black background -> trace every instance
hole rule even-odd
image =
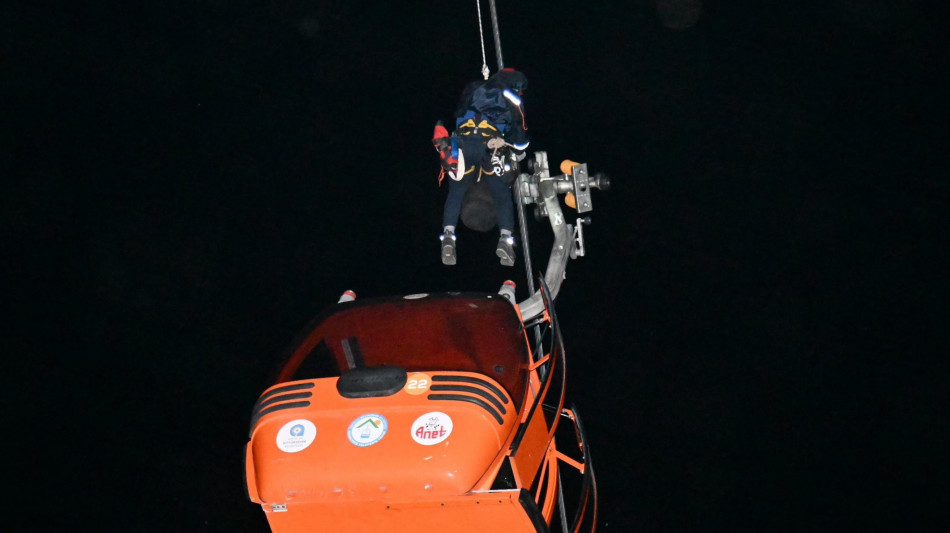
[[[531,81],[525,102],[534,150],[545,150],[554,163],[570,157],[612,177],[612,190],[594,193],[586,256],[571,262],[557,306],[569,349],[569,392],[586,421],[600,483],[602,531],[935,529],[944,512],[936,503],[948,486],[941,458],[946,452],[948,182],[944,79],[948,57],[944,21],[927,3],[884,0],[834,0],[810,7],[761,2],[552,2],[498,1],[505,65],[522,69]],[[3,16],[2,93],[5,108],[1,150],[9,344],[5,354],[8,517],[23,530],[268,531],[262,510],[244,498],[242,451],[251,407],[295,332],[348,288],[360,297],[451,290],[493,290],[510,277],[526,292],[522,267],[505,270],[493,255],[494,235],[460,229],[459,266],[443,267],[436,256],[443,195],[430,135],[436,119],[449,121],[461,87],[479,76],[482,61],[475,2],[206,2],[64,4],[18,3]],[[534,267],[545,266],[544,225],[535,225]],[[496,67],[485,0],[487,64]]]

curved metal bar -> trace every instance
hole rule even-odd
[[[546,152],[535,152],[537,171],[527,179],[519,179],[517,190],[517,201],[522,204],[534,202],[539,204],[547,215],[554,235],[554,241],[543,280],[549,289],[548,297],[552,302],[556,297],[564,278],[573,245],[573,227],[566,222],[557,197],[558,191],[555,181],[550,177]],[[540,289],[518,304],[524,320],[529,320],[541,314],[545,308]],[[525,249],[524,254],[529,253]]]
[[[598,514],[598,494],[597,483],[590,452],[589,442],[579,413],[574,405],[570,405],[573,415],[575,428],[584,462],[584,468],[582,484],[582,492],[585,499],[584,504],[578,507],[571,527],[572,531],[578,531],[587,514],[587,503],[592,505],[590,522],[596,530]]]

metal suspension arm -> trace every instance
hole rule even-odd
[[[497,71],[503,70],[504,66],[500,36],[500,32],[497,15],[495,0],[490,0],[490,9],[492,22],[497,64]]]
[[[557,195],[569,193],[585,198],[583,212],[590,211],[592,207],[589,196],[589,188],[609,189],[609,179],[601,174],[592,179],[588,176],[586,164],[572,164],[571,173],[551,177],[546,152],[534,152],[533,175],[521,174],[515,184],[516,190],[516,200],[519,204],[519,214],[523,237],[526,232],[523,206],[534,203],[540,215],[548,217],[554,236],[554,241],[543,280],[549,290],[548,297],[553,302],[565,277],[567,262],[571,259],[583,254],[583,241],[576,238],[574,227],[566,222]],[[541,314],[545,308],[540,291],[536,291],[518,305],[523,318],[527,321]],[[527,257],[529,252],[526,241],[524,253]],[[586,220],[578,220],[578,224],[590,222]]]

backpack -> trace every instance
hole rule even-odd
[[[517,90],[525,87],[528,83],[523,74],[512,69],[504,69],[485,81],[478,81],[470,83],[463,92],[456,115],[456,127],[468,119],[480,114],[482,118],[486,119],[497,127],[501,133],[505,133],[509,125],[513,125],[516,118],[512,115],[516,107],[504,97],[504,89],[513,87]]]
[[[473,114],[479,114],[490,122],[498,127],[500,131],[504,132],[507,126],[512,120],[511,110],[508,102],[503,95],[503,88],[490,80],[475,89],[472,93],[468,108],[468,111]]]

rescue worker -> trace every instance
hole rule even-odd
[[[518,164],[524,157],[529,142],[521,98],[527,86],[527,80],[523,73],[507,67],[491,76],[488,80],[471,82],[463,91],[456,114],[456,128],[450,137],[440,121],[436,126],[432,141],[439,152],[443,175],[449,174],[449,189],[443,209],[443,233],[439,236],[442,262],[447,265],[456,265],[456,228],[466,193],[472,185],[482,179],[486,180],[493,200],[496,219],[500,234],[496,252],[502,265],[513,266],[515,258],[514,223],[514,203],[511,186],[518,173]]]

